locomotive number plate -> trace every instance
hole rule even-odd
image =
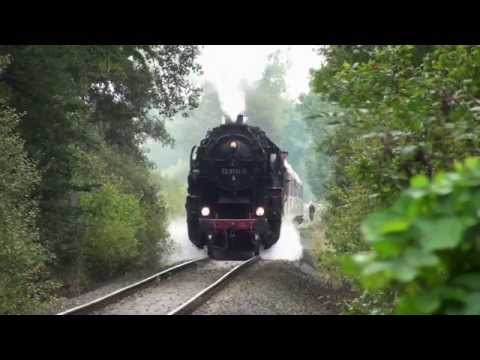
[[[221,170],[221,174],[224,175],[243,175],[247,174],[247,169],[245,168],[222,168]]]

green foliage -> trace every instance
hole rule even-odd
[[[249,124],[255,126],[260,126],[272,140],[281,148],[289,152],[288,160],[300,177],[305,178],[306,169],[305,166],[305,150],[308,144],[310,138],[306,128],[305,124],[302,120],[302,115],[295,102],[287,97],[286,88],[286,72],[289,67],[288,59],[280,50],[270,55],[266,66],[260,79],[252,84],[244,83],[243,89],[245,96],[246,113],[249,118]],[[310,197],[310,189],[305,181],[305,196]]]
[[[8,108],[0,101],[0,169],[0,314],[36,313],[42,310],[52,299],[52,291],[56,285],[49,280],[45,262],[50,256],[38,242],[38,231],[36,227],[36,221],[38,214],[38,204],[32,196],[33,192],[39,181],[39,177],[34,165],[27,157],[24,149],[24,145],[17,132],[17,126],[20,118],[14,111]]]
[[[185,183],[185,181],[181,181],[174,177],[161,176],[160,174],[155,174],[154,178],[157,183],[161,184],[161,192],[165,200],[168,214],[172,218],[178,216],[185,216],[185,205],[187,190]]]
[[[368,61],[361,63],[343,63],[330,78],[325,78],[325,73],[320,70],[314,82],[317,90],[330,96],[337,97],[340,105],[346,110],[347,116],[338,119],[340,123],[338,131],[352,136],[339,154],[339,160],[347,156],[351,165],[344,171],[349,178],[356,178],[360,182],[375,185],[374,191],[385,201],[391,200],[390,195],[403,189],[411,176],[423,172],[430,176],[439,168],[452,166],[454,159],[477,153],[473,140],[479,130],[476,125],[475,89],[478,64],[476,60],[480,49],[476,47],[438,47],[425,53],[423,47],[407,46],[388,46],[373,50]],[[420,61],[418,53],[422,50],[423,57]]]
[[[36,182],[30,191],[11,193],[20,202],[27,198],[33,197],[38,200],[35,211],[19,214],[24,222],[35,224],[36,244],[52,255],[41,259],[69,289],[85,285],[93,278],[116,273],[130,266],[152,266],[168,251],[169,241],[166,229],[166,207],[160,195],[160,187],[153,182],[150,173],[151,167],[141,146],[147,137],[166,144],[173,142],[164,127],[165,119],[172,118],[178,113],[186,113],[198,105],[199,90],[191,81],[191,76],[199,72],[199,65],[195,62],[200,49],[196,46],[171,45],[157,46],[0,46],[0,99],[23,114],[18,126],[19,134],[25,145],[27,163],[35,163]],[[7,176],[9,182],[18,173],[13,170]],[[36,285],[40,286],[47,283],[39,280]],[[40,257],[32,253],[32,261]],[[113,218],[117,212],[124,217]],[[92,241],[98,234],[98,243]]]
[[[330,163],[331,173],[323,181],[312,182],[314,191],[318,196],[323,192],[325,198],[331,205],[325,215],[326,236],[338,256],[364,250],[371,246],[360,238],[360,228],[363,217],[371,212],[389,207],[403,190],[408,187],[411,178],[419,174],[426,174],[422,181],[427,181],[443,169],[451,168],[455,160],[480,154],[477,140],[480,130],[478,123],[478,90],[480,86],[480,46],[372,46],[356,45],[352,46],[329,46],[319,50],[325,57],[325,65],[313,74],[312,89],[319,97],[319,103],[313,107],[319,116],[307,120],[310,131],[316,135],[314,151],[308,161],[311,177],[318,176],[324,169],[326,158]],[[454,219],[441,224],[427,222],[417,225],[425,233],[431,233],[435,228],[438,234],[430,246],[445,246],[458,239],[463,227],[463,220]],[[388,226],[400,232],[405,223],[393,221]],[[457,237],[443,237],[446,228],[457,231]],[[402,276],[409,277],[412,273],[402,272]],[[385,220],[372,218],[380,223]]]
[[[345,262],[345,270],[358,277],[362,285],[369,289],[394,289],[398,296],[395,309],[398,313],[419,314],[480,314],[479,302],[480,254],[478,231],[480,227],[480,158],[469,158],[462,164],[456,164],[456,172],[443,173],[439,172],[431,182],[425,176],[417,176],[412,179],[410,188],[402,193],[399,199],[388,209],[372,214],[363,222],[362,233],[372,250],[349,257]]]
[[[137,236],[139,243],[139,255],[137,262],[140,266],[147,267],[154,267],[173,250],[173,245],[167,231],[167,225],[169,218],[169,210],[163,198],[158,195],[158,188],[153,186],[151,195],[144,198],[144,201],[142,202],[145,226]]]
[[[137,236],[140,243],[140,254],[137,263],[146,267],[154,267],[162,258],[167,256],[172,251],[172,243],[167,230],[167,226],[169,218],[169,208],[163,195],[164,189],[164,184],[157,182],[153,174],[149,172],[147,182],[148,186],[146,186],[141,197],[141,204],[143,211],[145,226]]]
[[[101,184],[109,184],[105,189],[113,187],[114,192],[97,191],[103,186],[93,188],[89,191],[75,194],[74,198],[80,198],[76,203],[69,207],[75,216],[72,226],[75,234],[70,241],[62,240],[56,245],[60,248],[56,251],[61,254],[57,262],[57,267],[60,272],[68,273],[68,282],[72,284],[75,292],[79,290],[91,279],[113,275],[135,266],[144,267],[154,267],[169,251],[171,246],[169,236],[167,232],[167,207],[161,195],[164,184],[156,179],[149,169],[143,165],[124,155],[114,152],[108,147],[104,147],[96,154],[84,154],[79,157],[81,166],[76,167],[75,178],[79,188],[84,188],[86,181]],[[91,196],[99,201],[106,196],[114,196],[120,202],[136,201],[141,210],[141,221],[145,224],[135,232],[135,239],[131,239],[131,233],[128,241],[131,245],[136,242],[135,256],[131,256],[125,261],[121,260],[122,256],[116,253],[109,253],[104,256],[111,256],[111,260],[100,262],[96,262],[97,266],[93,267],[85,259],[86,236],[92,236],[85,233],[86,226],[85,219],[90,217],[91,211],[82,204],[82,199]],[[120,227],[111,224],[108,218],[95,224],[99,231],[108,233],[111,226]],[[111,266],[109,261],[118,265]],[[97,201],[96,205],[101,206]]]
[[[285,76],[287,65],[281,57],[281,52],[279,51],[270,56],[269,61],[262,75],[261,79],[252,85],[244,84],[246,111],[251,125],[261,127],[273,141],[278,143],[284,138],[282,131],[285,127],[288,120],[285,116],[290,104],[285,95],[286,87]]]
[[[139,253],[139,245],[136,234],[146,225],[138,199],[130,195],[121,194],[115,186],[108,184],[99,191],[81,194],[80,199],[80,207],[84,212],[84,219],[86,228],[85,235],[85,261],[89,270],[95,273],[105,272],[108,276],[131,263]]]
[[[339,108],[324,100],[320,96],[313,94],[309,94],[301,97],[301,102],[297,108],[305,124],[306,130],[310,135],[311,142],[304,144],[304,151],[302,155],[302,163],[304,163],[305,169],[304,173],[313,193],[317,199],[325,199],[328,185],[332,182],[334,153],[328,149],[329,141],[335,126],[330,124],[335,121],[335,111]]]
[[[26,113],[21,123],[21,130],[30,156],[35,160],[42,171],[41,200],[48,204],[42,212],[43,217],[50,210],[55,212],[55,206],[49,207],[48,202],[56,203],[63,200],[68,192],[76,189],[72,186],[74,166],[72,153],[76,148],[88,152],[97,152],[99,138],[115,150],[133,158],[138,162],[146,162],[140,146],[147,136],[155,140],[167,143],[171,141],[164,127],[164,118],[189,109],[197,105],[198,89],[193,87],[187,77],[199,70],[195,60],[199,49],[194,46],[1,46],[0,54],[9,54],[12,60],[2,73],[1,86],[7,89],[10,104],[19,111]]]
[[[203,90],[198,107],[190,112],[187,117],[178,118],[167,125],[169,132],[175,140],[175,145],[182,149],[186,149],[188,154],[192,146],[199,143],[208,130],[221,124],[224,113],[222,109],[218,92],[212,83],[207,81],[203,85],[202,90]]]
[[[346,310],[343,312],[348,315],[394,315],[393,304],[395,297],[391,292],[383,291],[370,292],[364,291],[361,295],[346,303]]]
[[[173,177],[180,181],[185,182],[188,174],[189,161],[190,152],[193,146],[198,144],[204,137],[208,130],[221,124],[224,113],[222,109],[219,95],[213,84],[205,82],[202,88],[203,92],[199,102],[199,107],[189,112],[187,117],[180,115],[176,116],[174,120],[165,122],[165,126],[174,141],[171,147],[167,148],[164,144],[156,142],[148,142],[147,146],[149,150],[149,159],[161,168],[163,176]]]
[[[471,46],[400,46],[334,46],[324,49],[328,63],[313,75],[312,87],[325,98],[338,101],[332,105],[339,109],[328,115],[334,125],[327,136],[319,144],[317,152],[332,157],[334,174],[329,183],[327,197],[333,208],[346,205],[345,217],[351,217],[348,208],[360,208],[367,212],[390,205],[393,200],[408,184],[410,177],[423,172],[431,177],[438,169],[451,167],[455,159],[477,154],[479,150],[474,141],[480,128],[477,124],[475,89],[480,80],[478,59],[480,48]],[[325,127],[324,117],[312,122],[310,126]],[[358,229],[358,222],[352,227]]]

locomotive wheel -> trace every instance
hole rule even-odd
[[[254,246],[254,256],[258,256],[260,253],[260,239],[259,239]]]
[[[281,219],[277,219],[273,218],[274,219],[269,219],[270,230],[266,233],[264,239],[263,243],[264,247],[266,250],[270,248],[276,243],[278,242],[280,236],[281,226]]]
[[[279,240],[281,229],[281,223],[282,225],[281,219],[277,219],[273,220],[273,218],[270,222],[272,235],[272,239],[273,241],[271,245]]]
[[[213,258],[213,250],[211,246],[209,245],[207,245],[207,255],[212,258]]]
[[[204,242],[202,238],[201,238],[199,234],[200,234],[198,223],[198,221],[192,220],[187,220],[187,224],[188,236],[191,242],[199,248],[203,248],[205,240]]]
[[[207,245],[207,253],[208,257],[212,258],[213,259],[219,259],[217,258],[221,257],[221,253],[219,253],[219,250],[212,247],[213,246]]]

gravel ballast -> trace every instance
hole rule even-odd
[[[330,281],[321,270],[316,268],[317,264],[313,243],[307,239],[298,237],[294,227],[286,229],[285,236],[274,251],[263,253],[260,261],[243,269],[224,285],[209,299],[194,311],[194,315],[251,315],[285,315],[338,314],[343,311],[344,301],[354,296],[347,286]],[[212,260],[207,262],[159,280],[148,287],[98,311],[94,314],[166,314],[214,282],[241,262],[237,261],[216,261]],[[79,296],[63,300],[58,312],[86,303],[149,276],[154,273],[137,272],[112,281]],[[294,242],[300,242],[300,258],[289,253],[297,248],[291,246]],[[184,254],[176,262],[188,255],[194,258],[204,254],[199,252]]]
[[[222,276],[232,268],[239,262],[225,261],[219,262],[209,262],[205,264],[200,264],[172,275],[171,277],[158,280],[158,282],[117,302],[99,310],[93,313],[95,315],[143,315],[156,314],[160,315],[165,314],[173,310]]]
[[[306,272],[294,262],[282,261],[270,261],[262,260],[246,269],[234,280],[194,311],[194,315],[309,315],[338,314],[342,311],[344,298],[350,295],[348,288],[334,288],[328,285],[313,275]]]

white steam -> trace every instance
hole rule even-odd
[[[294,224],[283,221],[282,226],[280,240],[269,249],[261,251],[261,258],[268,260],[282,260],[295,261],[301,258],[303,251],[299,234]],[[177,262],[206,256],[206,250],[200,250],[192,244],[188,237],[187,227],[185,218],[176,218],[171,221],[169,225],[168,230],[174,243],[174,249],[169,258],[169,262]]]
[[[201,257],[206,256],[206,251],[199,249],[189,240],[187,228],[186,219],[184,218],[176,218],[171,221],[169,225],[168,230],[172,239],[174,243],[174,249],[172,253],[169,258],[169,262],[175,262],[197,258]]]
[[[301,244],[300,235],[294,224],[289,222],[282,222],[281,234],[278,242],[269,249],[261,252],[261,258],[268,260],[284,260],[295,261],[301,258],[303,253],[303,249]]]

